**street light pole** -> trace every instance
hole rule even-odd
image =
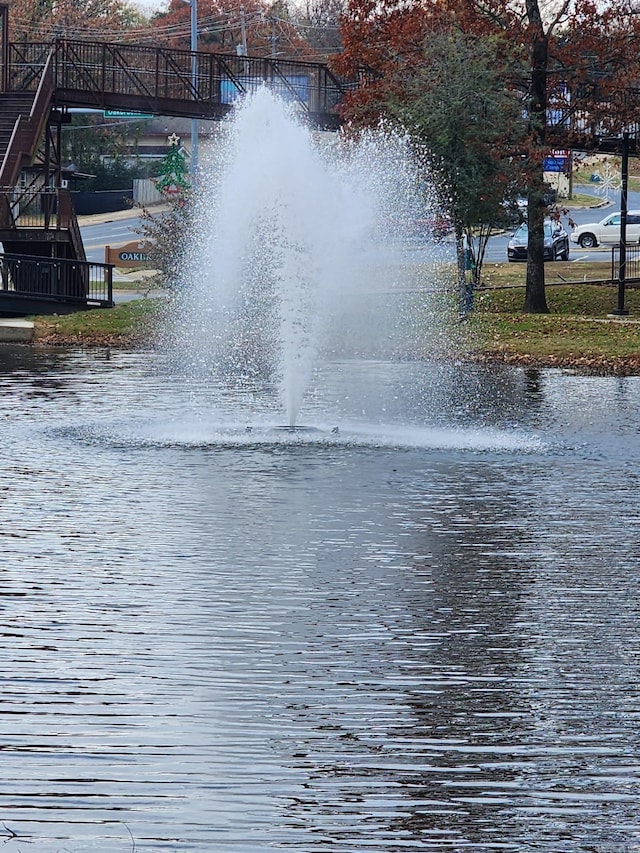
[[[617,306],[612,313],[617,316],[626,316],[630,313],[625,307],[625,291],[627,248],[627,218],[628,196],[628,171],[629,149],[629,133],[624,131],[622,143],[621,188],[621,213],[619,259]]]

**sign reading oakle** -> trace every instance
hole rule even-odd
[[[137,269],[147,269],[152,268],[152,258],[150,254],[151,244],[147,241],[133,241],[122,246],[113,248],[109,245],[105,246],[105,263],[113,265],[120,268]]]

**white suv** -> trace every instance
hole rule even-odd
[[[620,234],[621,212],[611,214],[598,223],[591,223],[577,226],[570,236],[571,241],[584,248],[592,248],[601,244],[608,245],[617,245],[620,240]],[[627,243],[640,243],[640,209],[627,212],[627,222],[626,237]]]

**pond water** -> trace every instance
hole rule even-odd
[[[288,849],[309,853],[333,851],[640,851],[639,555],[640,379],[580,377],[553,371],[347,360],[322,366],[299,421],[314,429],[281,431],[269,389],[190,385],[164,370],[151,353],[48,351],[1,348],[0,573],[0,835],[11,851],[187,851],[237,853]]]

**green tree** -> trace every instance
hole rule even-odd
[[[500,74],[500,60],[506,48],[502,41],[494,37],[476,37],[456,29],[429,33],[423,40],[418,62],[400,66],[390,80],[389,94],[384,96],[382,107],[395,117],[429,150],[431,162],[441,175],[441,202],[449,211],[455,228],[458,250],[458,269],[461,289],[467,284],[465,267],[470,265],[473,288],[479,284],[487,242],[495,227],[504,224],[506,215],[505,204],[521,179],[518,160],[504,156],[503,151],[515,149],[522,134],[519,104],[505,86]],[[465,247],[471,255],[465,259]]]
[[[640,62],[637,46],[640,39],[640,20],[636,0],[558,0],[440,0],[400,3],[395,0],[351,0],[343,20],[343,51],[334,62],[338,71],[352,74],[364,67],[372,72],[361,87],[345,101],[345,116],[374,119],[401,67],[418,74],[425,39],[439,33],[460,31],[473,37],[495,37],[505,48],[496,58],[497,82],[514,96],[521,110],[517,121],[524,134],[516,133],[516,146],[507,138],[502,153],[503,162],[520,162],[528,194],[529,244],[524,310],[539,313],[547,312],[544,270],[544,219],[547,214],[543,176],[544,159],[551,149],[595,144],[599,137],[618,133],[636,117],[638,103],[631,84],[640,76]],[[469,76],[469,90],[473,92],[474,80]]]
[[[115,159],[123,156],[131,147],[135,149],[142,132],[142,122],[130,123],[107,121],[101,115],[83,114],[71,115],[71,123],[62,127],[63,137],[62,144],[63,156],[76,164],[83,171],[89,171],[100,163],[104,158]]]
[[[144,121],[128,122],[117,122],[105,121],[100,115],[73,115],[70,125],[63,125],[62,152],[62,164],[72,163],[78,172],[93,176],[90,180],[84,180],[80,189],[87,190],[118,189],[131,188],[133,178],[144,178],[157,173],[158,164],[142,161],[137,154],[138,143],[143,131]]]
[[[164,196],[182,195],[185,191],[190,189],[190,183],[185,176],[188,172],[185,160],[176,143],[171,145],[169,152],[165,157],[159,171],[159,176],[156,182],[156,187]]]

